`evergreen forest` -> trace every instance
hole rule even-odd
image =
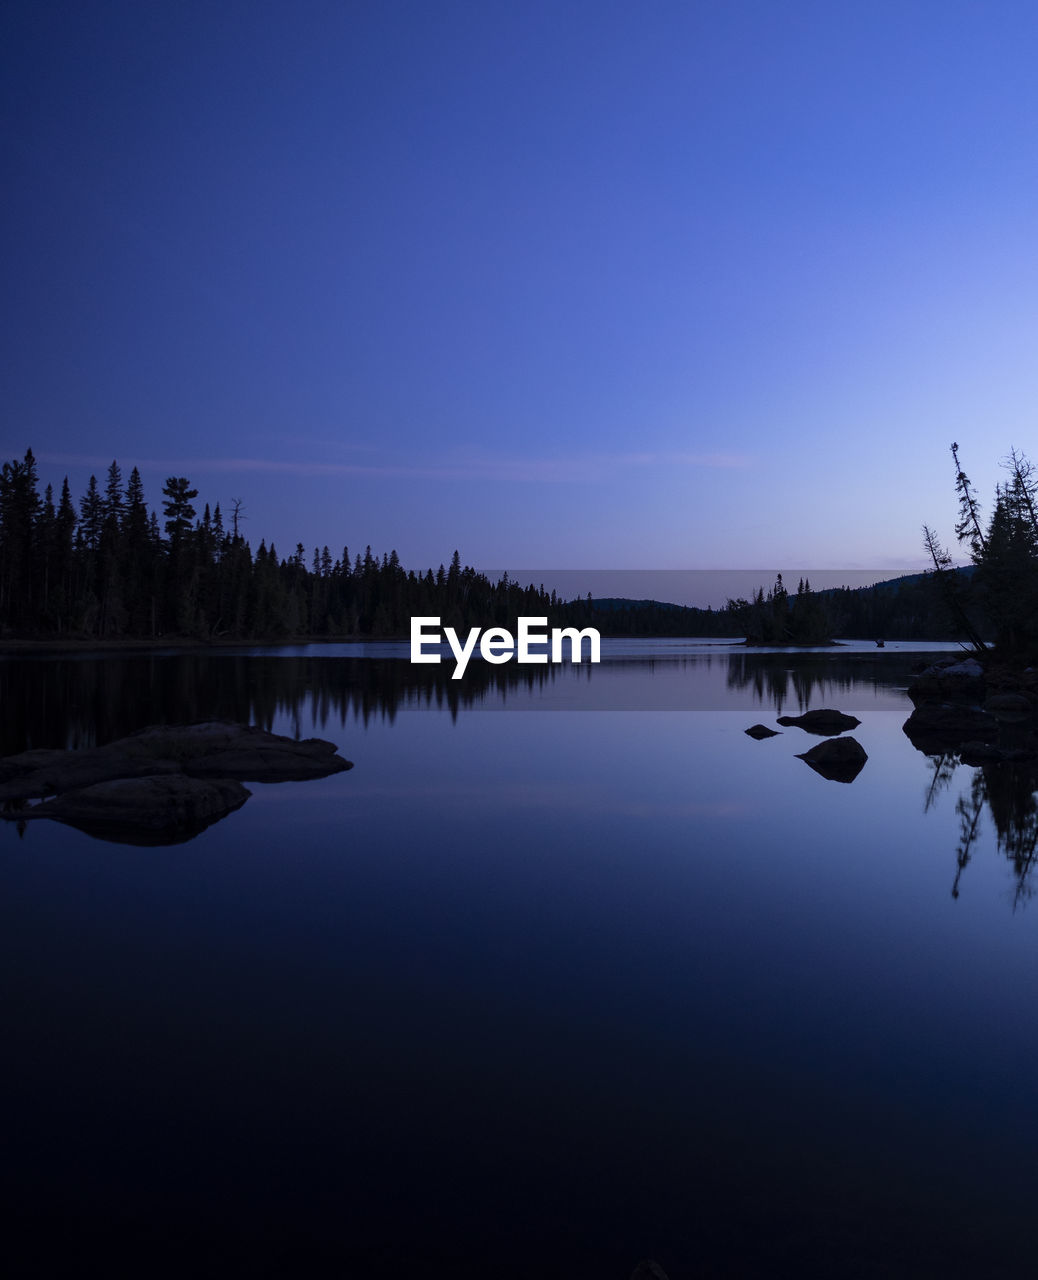
[[[228,517],[219,506],[196,511],[198,492],[185,477],[170,477],[162,490],[162,520],[147,504],[139,471],[134,467],[125,483],[119,463],[112,461],[103,488],[92,475],[85,493],[74,503],[66,477],[56,501],[50,483],[40,495],[36,462],[30,449],[21,461],[5,462],[0,473],[0,636],[7,638],[134,639],[181,637],[201,640],[408,635],[411,615],[439,615],[445,626],[514,626],[518,615],[548,616],[550,625],[588,625],[589,601],[567,602],[534,586],[522,587],[504,577],[496,583],[462,564],[456,551],[449,566],[418,573],[404,570],[395,551],[376,557],[369,547],[352,558],[347,546],[335,557],[327,545],[307,555],[301,543],[285,558],[263,540],[254,553],[242,533],[242,505],[236,501]]]
[[[834,637],[938,639],[967,634],[981,644],[998,632],[1021,644],[1032,636],[1019,608],[1038,594],[1038,584],[1019,595],[1014,584],[1024,564],[1035,565],[1034,487],[1023,459],[1016,459],[1014,481],[999,495],[990,526],[982,531],[975,496],[964,478],[959,483],[972,512],[964,528],[977,564],[975,589],[938,546],[935,574],[906,576],[868,588],[813,591],[805,578],[789,591],[780,576],[770,589],[715,610],[633,600],[564,600],[553,591],[503,578],[496,582],[462,563],[458,553],[436,570],[404,569],[395,550],[380,555],[297,545],[287,557],[262,540],[255,552],[243,534],[244,512],[239,499],[225,513],[219,505],[198,507],[198,491],[186,477],[168,477],[161,491],[161,514],[148,504],[137,467],[126,476],[114,460],[102,484],[92,475],[84,493],[74,500],[66,477],[56,498],[51,483],[42,490],[32,449],[0,469],[0,638],[11,640],[269,640],[408,636],[411,615],[432,615],[456,629],[497,625],[514,629],[519,615],[548,617],[548,626],[596,626],[604,635],[746,637],[749,644],[826,644]]]

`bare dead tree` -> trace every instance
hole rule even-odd
[[[248,518],[244,513],[244,504],[242,499],[238,498],[232,498],[232,522],[233,540],[237,542],[239,535],[239,522]]]
[[[935,533],[925,523],[923,527],[924,545],[934,563],[934,575],[946,603],[958,627],[974,649],[980,653],[988,648],[968,617],[962,597],[962,586],[959,578],[953,569],[950,554],[944,549]]]

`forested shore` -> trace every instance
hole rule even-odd
[[[240,503],[226,516],[219,504],[196,511],[198,492],[185,477],[170,477],[162,489],[162,518],[147,504],[139,471],[134,467],[124,485],[122,467],[113,460],[102,488],[94,476],[76,504],[66,477],[56,500],[51,483],[41,493],[35,457],[30,449],[21,461],[6,462],[0,473],[0,640],[101,641],[177,639],[203,641],[408,635],[411,615],[437,615],[454,627],[511,625],[519,615],[546,615],[553,625],[588,624],[590,601],[567,602],[537,587],[489,578],[462,564],[456,550],[449,565],[420,572],[404,569],[395,550],[377,557],[369,547],[351,557],[348,545],[335,555],[327,544],[308,553],[300,542],[287,557],[263,540],[254,552],[242,533]]]
[[[780,579],[768,590],[713,610],[648,601],[565,599],[537,585],[487,577],[462,563],[458,552],[436,569],[404,569],[395,551],[379,554],[297,545],[287,557],[262,540],[255,552],[243,534],[241,502],[233,500],[229,513],[207,503],[198,512],[198,491],[186,477],[168,477],[161,491],[161,514],[148,504],[137,467],[125,478],[119,462],[113,461],[102,484],[92,475],[85,492],[74,500],[66,477],[57,496],[50,482],[42,489],[32,449],[20,460],[5,462],[0,473],[0,644],[27,642],[54,644],[200,643],[407,637],[412,615],[440,616],[445,627],[515,626],[518,616],[545,616],[551,626],[595,625],[603,635],[743,637],[756,644],[825,644],[835,637],[929,639],[951,638],[956,632],[941,595],[922,574],[863,589],[813,592],[805,579],[788,592]]]

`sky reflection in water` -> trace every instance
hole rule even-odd
[[[864,653],[838,660],[745,654],[572,673],[543,685],[487,686],[473,705],[438,705],[398,670],[395,707],[333,656],[143,658],[145,666],[72,674],[19,665],[19,681],[66,707],[71,736],[90,737],[91,703],[61,704],[57,680],[107,696],[126,679],[124,706],[106,708],[108,737],[220,690],[220,712],[335,740],[356,769],[315,783],[254,787],[251,801],[185,847],[149,851],[109,845],[49,824],[4,829],[4,962],[18,980],[9,1011],[8,1090],[22,1101],[12,1127],[7,1194],[23,1220],[178,1254],[204,1247],[228,1258],[364,1267],[377,1276],[446,1262],[503,1275],[628,1275],[638,1257],[656,1256],[674,1280],[692,1275],[1025,1275],[1033,1194],[1038,1028],[1029,1001],[1035,954],[1028,876],[999,850],[990,806],[963,863],[957,800],[976,804],[974,769],[930,762],[903,735],[905,659],[881,668]],[[810,704],[853,712],[869,763],[850,786],[822,779],[795,756],[819,740],[796,729],[757,743],[742,730]],[[640,688],[643,709],[499,716],[472,712],[546,702],[620,705]],[[680,683],[686,710],[647,711]],[[44,714],[39,738],[61,730]]]

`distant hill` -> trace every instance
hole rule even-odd
[[[701,609],[668,602],[609,597],[600,599],[592,599],[592,615],[596,626],[606,635],[645,636],[733,635],[733,620],[726,610]]]
[[[638,610],[649,609],[665,611],[691,613],[695,614],[709,612],[694,606],[685,606],[678,604],[645,599],[636,600],[632,599],[612,597],[592,600],[593,609],[609,612],[614,612],[624,610]]]
[[[832,634],[838,638],[911,639],[957,639],[957,632],[931,574],[921,572],[906,574],[865,587],[833,587],[810,593],[824,608],[830,620]],[[594,622],[607,635],[683,635],[728,636],[744,633],[745,615],[728,607],[714,610],[654,600],[611,597],[591,600]],[[965,580],[971,578],[975,568],[971,565],[953,570]],[[982,632],[987,629],[984,618],[977,622]]]

